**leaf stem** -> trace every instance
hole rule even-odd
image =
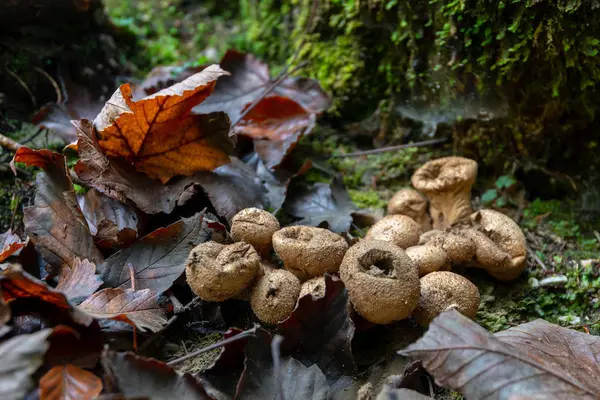
[[[329,156],[332,158],[353,157],[365,155],[369,155],[376,154],[398,150],[407,148],[422,147],[442,143],[446,142],[447,140],[445,137],[440,139],[435,139],[418,142],[399,145],[385,147],[371,150],[361,151],[343,154],[336,154]]]

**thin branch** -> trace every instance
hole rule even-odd
[[[531,255],[539,266],[544,270],[546,271],[547,269],[546,265],[544,263],[540,258],[534,251],[529,248],[527,248],[527,250]]]
[[[182,362],[192,358],[196,357],[201,354],[221,347],[233,342],[237,341],[246,337],[254,336],[258,326],[256,326],[248,330],[242,332],[232,337],[223,340],[203,348],[190,353],[184,356],[177,358],[166,363],[167,365],[172,366],[176,365]]]
[[[427,146],[446,142],[448,140],[444,138],[440,139],[435,139],[418,142],[386,147],[371,150],[361,151],[343,154],[335,154],[330,156],[331,158],[354,157],[359,156],[376,154],[398,150],[402,149]]]
[[[57,98],[56,103],[61,105],[62,101],[62,96],[61,91],[57,83],[52,77],[52,76],[42,69],[36,66],[34,69],[48,79],[51,84],[54,88]]]
[[[0,134],[0,145],[5,148],[13,152],[16,152],[22,145],[14,140],[2,134]]]
[[[6,71],[13,77],[16,79],[19,84],[29,95],[32,103],[35,108],[37,108],[37,103],[35,97],[27,85],[16,73],[12,71],[7,67],[5,67]]]

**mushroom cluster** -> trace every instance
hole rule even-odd
[[[316,298],[324,296],[325,286],[324,273],[336,274],[348,247],[346,240],[341,236],[326,229],[306,226],[294,226],[281,229],[278,220],[269,212],[256,208],[247,208],[234,215],[229,234],[234,243],[226,244],[211,241],[200,244],[191,251],[186,264],[186,279],[193,292],[206,301],[223,301],[233,298],[249,300],[252,309],[257,318],[266,324],[275,324],[284,320],[291,314],[301,294],[311,294]],[[271,257],[273,251],[283,263],[283,268],[279,268]]]
[[[277,219],[266,211],[254,208],[244,209],[233,217],[231,227],[232,244],[209,242],[198,245],[191,251],[186,268],[186,276],[191,289],[201,298],[208,301],[222,301],[232,298],[247,299],[257,318],[266,324],[275,324],[288,318],[302,296],[310,294],[316,299],[325,296],[325,274],[338,274],[347,289],[350,302],[355,312],[371,323],[386,324],[411,317],[420,325],[426,326],[440,313],[452,308],[471,318],[475,316],[481,300],[476,286],[464,277],[452,271],[456,266],[483,268],[497,280],[515,280],[526,267],[526,247],[524,234],[513,220],[500,212],[485,209],[473,212],[470,195],[477,172],[477,162],[459,157],[447,157],[428,162],[416,171],[412,178],[413,189],[402,189],[388,202],[388,215],[373,225],[364,237],[350,247],[344,237],[326,229],[306,226],[281,227]]]

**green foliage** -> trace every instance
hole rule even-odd
[[[349,190],[348,192],[352,201],[361,209],[374,209],[385,208],[387,205],[387,201],[384,200],[379,193],[375,191],[355,190]]]
[[[512,176],[504,175],[498,178],[495,182],[495,188],[489,189],[482,194],[481,198],[481,202],[486,205],[489,206],[493,205],[497,207],[504,207],[509,204],[513,204],[514,202],[511,198],[509,190],[518,182]]]

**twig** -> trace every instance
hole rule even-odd
[[[14,200],[16,195],[16,199],[15,203],[14,208],[12,211],[11,222],[10,220],[9,230],[12,231],[14,227],[14,224],[17,211],[21,202],[21,197],[17,194],[13,194],[13,198]],[[12,200],[11,198],[11,202],[12,204]]]
[[[441,139],[435,139],[424,141],[393,146],[390,146],[377,149],[362,151],[355,152],[343,154],[336,154],[329,156],[333,158],[351,157],[376,154],[398,150],[402,149],[427,146],[446,142],[448,139],[443,138]]]
[[[281,376],[281,365],[280,348],[283,338],[281,335],[275,335],[271,342],[271,350],[273,362],[273,368],[276,380],[276,384],[278,395],[275,399],[285,400]]]
[[[12,71],[7,67],[5,67],[6,71],[17,80],[17,81],[20,85],[29,95],[32,103],[35,108],[37,108],[37,103],[35,97],[27,85],[16,73]]]
[[[16,152],[22,145],[14,140],[2,134],[0,134],[0,145],[5,148],[13,152]]]
[[[257,329],[256,326],[248,330],[242,332],[232,337],[223,340],[203,348],[190,353],[184,356],[177,358],[166,363],[167,365],[172,366],[176,365],[191,358],[196,357],[201,354],[221,347],[249,336],[254,336]]]
[[[288,70],[291,63],[286,66],[286,67],[263,93],[257,98],[244,110],[236,121],[232,124],[232,128],[233,127],[240,123],[252,109],[269,94],[290,75],[308,64],[305,60],[292,70]]]
[[[134,292],[136,290],[135,277],[135,270],[132,264],[131,263],[127,263],[127,268],[128,266],[130,276],[131,284],[131,288]]]
[[[544,263],[534,251],[529,248],[527,248],[527,250],[532,256],[538,265],[545,271],[547,270],[547,268]]]
[[[57,83],[52,77],[52,76],[42,69],[36,66],[35,65],[34,69],[48,79],[53,87],[56,93],[57,97],[56,103],[61,105],[62,101],[62,96],[61,91]]]

